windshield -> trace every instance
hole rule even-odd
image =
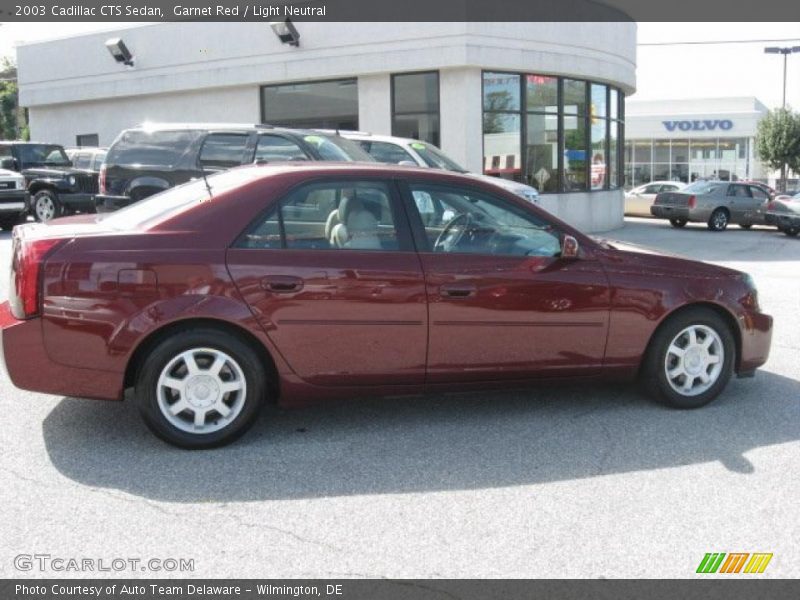
[[[377,162],[357,144],[339,136],[328,135],[316,133],[304,136],[304,141],[314,147],[323,161],[340,161],[351,162],[355,161],[364,162]]]
[[[463,173],[468,172],[455,162],[436,147],[430,144],[423,142],[412,142],[410,145],[419,155],[428,167]]]
[[[201,202],[213,199],[208,190],[209,186],[214,196],[227,192],[257,178],[264,173],[258,169],[248,169],[244,170],[234,169],[207,176],[208,188],[203,178],[196,179],[140,201],[100,219],[103,223],[111,228],[121,230],[148,229],[193,207]]]
[[[720,182],[697,181],[679,191],[684,193],[697,194],[707,194],[711,193],[724,184]]]
[[[18,147],[19,156],[21,160],[23,167],[30,165],[70,166],[71,163],[62,146],[58,145],[40,144],[23,144]]]

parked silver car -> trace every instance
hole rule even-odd
[[[755,224],[764,224],[764,217],[769,198],[765,191],[756,185],[732,182],[716,181],[698,181],[677,192],[663,192],[658,194],[650,210],[653,216],[669,220],[673,227],[681,228],[688,222],[705,222],[711,231],[724,231],[730,222],[746,229]]]

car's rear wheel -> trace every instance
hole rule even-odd
[[[708,228],[713,231],[723,231],[727,228],[729,221],[729,214],[727,210],[723,208],[717,208],[712,213],[708,222]]]
[[[670,219],[670,223],[673,227],[677,228],[681,228],[685,226],[687,224],[687,220],[685,219],[680,219],[676,218],[674,219]]]
[[[792,237],[796,237],[800,232],[800,227],[789,227],[782,230],[788,236]]]
[[[694,308],[680,312],[672,317],[659,328],[649,345],[642,374],[644,383],[651,395],[669,406],[677,408],[698,408],[711,402],[726,386],[732,375],[736,349],[733,333],[727,323],[715,312],[706,308]]]
[[[214,329],[203,328],[184,332],[169,337],[155,347],[138,370],[135,387],[135,397],[140,412],[146,424],[157,436],[174,445],[189,449],[210,448],[230,443],[243,434],[255,421],[265,398],[265,370],[255,351],[245,342],[230,334]]]
[[[40,222],[45,222],[63,215],[63,208],[55,192],[54,191],[45,189],[38,192],[34,195],[33,204],[33,211],[35,219]]]

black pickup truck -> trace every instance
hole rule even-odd
[[[74,168],[61,145],[45,143],[14,141],[0,141],[0,168],[20,172],[25,178],[27,190],[30,194],[30,211],[37,221],[47,221],[54,218],[79,211],[94,212],[94,196],[98,190],[98,173]]]

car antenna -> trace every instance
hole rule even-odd
[[[206,173],[204,164],[202,158],[202,154],[205,142],[209,136],[205,136],[200,146],[198,154],[198,161],[200,165],[201,173],[207,190],[209,195],[209,199],[213,197],[213,192],[211,187],[208,181]]]

